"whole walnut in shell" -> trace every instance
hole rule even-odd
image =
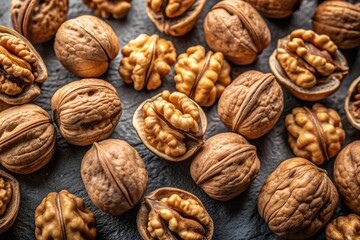
[[[345,202],[349,209],[358,214],[360,214],[360,180],[359,176],[360,166],[360,141],[354,141],[346,146],[339,154],[336,159],[334,165],[334,180],[340,194],[343,198]]]
[[[356,240],[360,239],[360,218],[358,215],[354,214],[350,214],[347,216],[341,216],[333,220],[332,222],[327,225],[325,233],[326,235],[326,239],[329,240],[344,240],[342,239],[351,240]]]
[[[345,140],[345,131],[343,130],[341,120],[339,115],[335,110],[328,108],[321,104],[317,103],[313,105],[312,109],[305,107],[297,107],[293,109],[291,113],[286,116],[285,123],[289,135],[288,140],[293,151],[296,156],[305,158],[318,165],[322,164],[326,160],[328,160],[336,155],[340,151],[342,142]]]
[[[210,51],[206,54],[205,48],[200,45],[199,45],[188,48],[186,52],[178,56],[178,61],[175,66],[175,75],[174,79],[176,84],[176,89],[193,99],[201,106],[210,106],[215,103],[216,99],[220,97],[226,86],[230,84],[231,80],[230,74],[231,68],[221,52],[214,53]]]
[[[83,78],[90,77],[98,77],[105,73],[109,67],[111,62],[117,55],[120,47],[117,36],[111,27],[106,23],[97,17],[86,15],[85,15],[69,20],[62,24],[57,33],[54,44],[55,53],[60,62],[71,72],[76,75]]]
[[[103,211],[113,215],[119,215],[132,208],[140,199],[147,187],[148,176],[142,159],[134,148],[125,141],[112,139],[108,139],[100,142],[95,142],[92,147],[85,155],[82,161],[81,168],[81,175],[86,189],[93,203]]]
[[[116,19],[124,18],[127,14],[129,11],[131,7],[131,0],[82,0],[85,4],[91,8],[95,13],[96,14],[104,18],[108,18],[111,16]]]
[[[251,64],[264,49],[267,48],[271,41],[271,34],[265,22],[257,11],[248,3],[244,1],[234,0],[224,0],[216,4],[208,13],[204,21],[204,28],[205,40],[211,49],[216,52],[222,52],[227,59],[234,64],[243,65]]]
[[[313,20],[312,22],[314,31],[320,34],[325,34],[329,36],[337,45],[340,48],[346,49],[353,48],[360,46],[360,3],[354,4],[344,1],[332,1],[326,1],[320,4],[317,8],[313,16]]]
[[[300,6],[302,0],[244,0],[249,3],[258,11],[262,14],[270,18],[285,18],[293,14],[293,12],[297,10]]]
[[[53,112],[53,118],[59,129],[61,134],[69,143],[80,146],[85,146],[109,137],[118,124],[122,111],[122,107],[121,102],[115,88],[109,83],[103,80],[97,79],[84,79],[72,82],[64,86],[56,91],[51,100],[51,108]]]
[[[171,65],[175,63],[176,59],[176,51],[172,42],[161,38],[156,34],[149,36],[145,34],[141,34],[136,39],[132,40],[125,45],[121,51],[123,56],[119,68],[119,73],[125,83],[133,84],[135,90],[139,91],[146,87],[147,90],[153,90],[157,88],[161,85],[162,81],[171,70]]]
[[[353,80],[348,90],[345,102],[345,112],[348,120],[352,126],[359,130],[360,130],[360,75],[357,79]]]
[[[283,110],[284,99],[282,91],[274,76],[270,73],[266,74],[258,71],[247,71],[237,77],[225,90],[220,98],[218,105],[218,113],[221,121],[230,129],[235,132],[239,133],[249,139],[252,139],[260,137],[272,129],[278,120]]]
[[[52,39],[55,35],[60,26],[66,19],[69,7],[69,3],[68,0],[48,0],[44,1],[36,0],[12,0],[11,5],[11,16],[12,24],[15,30],[28,39],[31,43],[42,43]]]
[[[335,187],[327,175],[325,170],[319,168],[307,160],[302,158],[291,158],[281,163],[267,179],[260,191],[257,202],[258,211],[261,216],[266,222],[271,230],[281,238],[294,239],[306,239],[311,237],[323,227],[329,220],[335,211],[338,201],[338,194]]]
[[[52,192],[47,195],[36,209],[35,214],[35,235],[37,240],[52,239],[81,240],[95,240],[97,233],[95,219],[95,215],[90,210],[86,209],[84,201],[80,198],[70,193],[66,190],[63,190],[58,193],[56,192]]]
[[[230,133],[222,133],[215,135],[208,139],[196,155],[191,163],[190,172],[193,179],[209,196],[217,200],[224,201],[230,200],[244,191],[248,188],[259,172],[260,168],[260,162],[256,153],[256,147],[248,143],[245,138],[238,134],[228,132]]]

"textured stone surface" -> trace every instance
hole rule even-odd
[[[267,239],[277,239],[257,213],[256,206],[256,199],[260,189],[266,178],[282,161],[294,156],[287,141],[287,134],[284,123],[285,116],[296,106],[311,106],[312,104],[297,99],[288,93],[284,91],[284,111],[274,129],[264,136],[250,142],[256,146],[261,165],[260,173],[249,189],[234,199],[224,203],[213,200],[204,193],[193,181],[190,175],[190,161],[178,163],[168,162],[158,158],[141,143],[132,126],[131,121],[133,113],[141,102],[165,89],[174,90],[173,69],[163,82],[162,86],[154,91],[146,91],[136,92],[131,85],[125,85],[117,72],[121,57],[120,53],[112,63],[109,70],[102,78],[106,79],[114,85],[120,96],[123,106],[123,113],[119,123],[111,137],[126,140],[137,149],[144,161],[149,174],[149,184],[145,195],[160,187],[170,186],[184,189],[198,196],[206,207],[215,224],[214,235],[214,240]],[[95,212],[98,231],[98,240],[141,239],[136,228],[136,215],[139,208],[139,203],[133,209],[118,217],[114,217],[100,211],[91,202],[86,192],[81,179],[80,170],[81,159],[90,147],[77,147],[69,144],[58,134],[58,146],[53,158],[44,168],[30,175],[22,175],[12,174],[19,180],[21,187],[21,204],[18,217],[14,224],[0,239],[9,240],[17,240],[34,239],[35,224],[34,219],[35,209],[49,192],[67,189],[72,193],[84,199],[87,207]],[[173,38],[160,33],[145,13],[145,0],[133,0],[132,8],[126,18],[122,20],[104,20],[114,28],[118,36],[122,48],[130,40],[135,38],[142,33],[150,35],[157,33],[163,38],[173,41],[178,53],[184,53],[189,46],[201,44],[207,47],[203,37],[203,30],[202,26],[205,15],[218,0],[208,0],[205,10],[195,28],[188,34],[180,38]],[[276,46],[276,40],[288,34],[296,28],[311,28],[311,18],[318,1],[304,0],[300,10],[295,12],[293,16],[284,20],[273,20],[265,19],[271,31],[273,40],[268,48],[264,50],[255,63],[249,66],[239,67],[232,65],[232,78],[247,70],[255,69],[265,72],[271,72],[267,60]],[[64,68],[56,58],[53,49],[53,41],[36,46],[48,67],[49,77],[43,86],[41,95],[33,102],[50,112],[50,100],[55,91],[65,84],[78,79]],[[339,111],[347,136],[343,146],[359,138],[359,131],[351,127],[345,116],[344,103],[347,89],[353,79],[360,75],[360,52],[356,49],[343,51],[349,62],[350,74],[345,78],[342,86],[335,94],[320,102]],[[204,109],[207,114],[209,123],[206,138],[228,130],[217,117],[217,105]],[[92,14],[91,10],[84,5],[80,0],[70,0],[70,8],[68,19],[84,14]],[[0,24],[11,28],[10,15],[10,0],[1,1],[0,14]],[[350,214],[344,203],[340,201],[335,216]],[[320,166],[326,169],[332,179],[334,158]],[[324,228],[312,239],[325,239]]]

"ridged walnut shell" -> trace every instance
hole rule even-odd
[[[256,177],[260,170],[260,161],[257,156],[256,151],[256,147],[248,143],[247,140],[238,134],[229,132],[215,135],[208,139],[196,155],[191,163],[190,172],[193,179],[209,196],[217,200],[226,201],[231,199],[245,191]]]
[[[327,175],[326,171],[317,167],[306,159],[300,158],[291,158],[281,163],[267,179],[261,189],[257,200],[258,212],[268,225],[271,230],[280,237],[288,239],[305,239],[309,238],[319,231],[330,219],[336,209],[338,201],[338,194],[335,187]]]
[[[122,113],[122,107],[121,102],[115,88],[109,83],[103,80],[97,79],[84,79],[72,82],[64,86],[56,91],[51,100],[51,107],[53,114],[53,118],[59,129],[61,134],[69,143],[80,146],[85,146],[109,137],[116,127]]]
[[[32,104],[26,104],[24,105],[16,106],[8,109],[0,113],[0,162],[5,168],[13,172],[21,174],[28,174],[37,171],[49,162],[55,151],[56,147],[56,131],[49,115],[44,109]]]
[[[54,239],[59,240],[63,239],[70,240],[95,240],[97,232],[96,228],[95,215],[90,210],[86,209],[84,200],[70,193],[66,189],[59,192],[51,192],[44,198],[35,211],[35,236],[37,240]]]
[[[68,0],[48,0],[44,1],[38,0],[12,0],[11,5],[11,18],[14,29],[27,38],[30,42],[34,43],[42,43],[48,41],[54,37],[61,24],[65,21],[68,12],[69,6]]]
[[[337,44],[339,48],[347,49],[354,48],[360,46],[360,3],[354,4],[344,1],[325,1],[318,6],[313,16],[313,20],[312,22],[314,31],[320,34],[326,34]]]
[[[13,30],[0,25],[0,111],[15,105],[21,105],[32,101],[40,94],[42,85],[48,77],[47,69],[44,62],[39,54],[29,41],[17,32]]]
[[[302,0],[244,0],[249,3],[260,13],[270,18],[275,18],[279,19],[281,18],[285,18],[293,14],[293,12],[297,10],[300,7]]]
[[[229,129],[242,135],[249,139],[254,139],[262,136],[272,129],[278,120],[283,110],[284,101],[282,91],[274,76],[270,73],[265,74],[261,72],[252,70],[243,73],[236,78],[225,90],[220,98],[218,105],[218,112],[220,119]]]
[[[360,141],[354,141],[346,146],[339,154],[336,159],[334,165],[334,180],[340,194],[343,198],[345,202],[349,209],[358,214],[360,214]]]
[[[227,60],[235,64],[242,65],[250,64],[255,61],[257,57],[271,42],[271,34],[265,22],[258,12],[248,3],[244,1],[234,0],[224,0],[216,4],[207,14],[204,21],[204,28],[205,40],[211,49],[216,52],[222,52]]]
[[[201,201],[194,195],[186,191],[180,189],[166,187],[168,188],[160,188],[152,192],[144,198],[138,213],[137,216],[137,227],[142,239],[146,240],[165,239],[170,239],[174,240],[179,239],[197,239],[208,240],[212,239],[214,228],[214,224],[210,216]]]
[[[19,182],[12,176],[4,171],[0,170],[0,188],[1,192],[0,201],[2,208],[2,215],[0,215],[0,234],[1,234],[8,230],[12,225],[15,221],[19,210],[21,197],[20,194],[20,189]],[[11,194],[9,197],[9,192]]]
[[[348,90],[345,102],[345,112],[348,120],[353,127],[359,130],[360,130],[360,77],[356,78],[358,79],[353,80]]]
[[[71,72],[76,75],[83,78],[98,77],[105,73],[109,67],[111,62],[117,55],[120,47],[117,36],[111,27],[106,23],[97,17],[86,15],[84,15],[79,17],[69,20],[62,24],[57,33],[54,44],[55,53],[60,62]]]
[[[131,0],[82,0],[86,5],[92,9],[95,13],[96,14],[104,18],[107,18],[112,17],[116,19],[124,18],[130,10],[131,6]]]
[[[92,147],[85,155],[82,161],[81,168],[81,174],[86,190],[92,201],[97,207],[103,211],[113,215],[120,215],[126,211],[132,209],[136,203],[140,200],[147,187],[148,177],[143,160],[135,149],[125,141],[114,139],[109,139],[99,142],[95,142]]]
[[[342,239],[351,240],[359,240],[360,238],[360,218],[358,215],[354,214],[350,214],[347,216],[341,216],[333,220],[332,222],[327,225],[325,233],[326,235],[326,239],[329,240],[344,240]]]

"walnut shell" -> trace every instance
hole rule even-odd
[[[354,141],[346,146],[339,154],[336,159],[334,165],[334,177],[335,183],[340,193],[349,209],[358,214],[360,214],[360,180],[359,176],[360,168],[360,141]]]
[[[178,37],[184,35],[190,31],[194,27],[202,12],[206,4],[206,0],[146,0],[147,4],[146,7],[146,11],[149,17],[156,26],[158,30],[166,34],[174,37]]]
[[[109,18],[110,16],[116,19],[124,18],[130,10],[131,6],[131,0],[82,0],[86,5],[92,9],[95,13],[96,14],[104,18]]]
[[[302,0],[244,0],[253,6],[258,12],[270,18],[275,18],[279,19],[281,18],[285,18],[293,14],[293,12],[297,10],[300,7]]]
[[[325,233],[326,235],[326,239],[329,240],[344,240],[342,239],[351,240],[356,240],[360,239],[360,218],[358,215],[354,214],[350,214],[347,216],[341,216],[333,220],[332,222],[327,225]]]
[[[27,38],[30,42],[34,43],[42,43],[48,41],[54,37],[61,24],[65,21],[68,12],[69,6],[68,0],[49,0],[45,1],[35,0],[12,0],[11,5],[11,18],[14,29]]]
[[[348,90],[345,102],[345,112],[348,120],[353,127],[359,130],[360,130],[360,101],[359,103],[360,97],[360,76],[352,82]]]
[[[326,108],[323,104],[315,103],[311,110],[306,107],[297,107],[293,109],[291,113],[286,116],[285,121],[285,125],[289,134],[288,140],[293,151],[296,156],[305,158],[318,165],[322,164],[326,160],[328,160],[336,155],[340,151],[342,142],[345,140],[345,132],[342,127],[341,119],[337,112],[330,108]]]
[[[21,105],[32,101],[40,94],[42,85],[48,77],[47,69],[44,62],[39,54],[29,41],[17,32],[3,26],[0,26],[0,111],[15,105]]]
[[[166,239],[197,239],[208,240],[212,239],[214,224],[210,216],[201,201],[194,195],[181,189],[173,188],[159,188],[145,197],[137,215],[137,227],[140,234],[144,240]]]
[[[265,22],[258,12],[248,3],[244,1],[232,0],[224,0],[216,4],[207,14],[204,21],[204,28],[205,40],[211,49],[216,52],[222,52],[227,60],[235,64],[242,65],[250,64],[255,61],[257,57],[271,42],[271,34]]]
[[[360,3],[354,4],[344,1],[325,1],[318,6],[313,16],[313,20],[312,22],[314,31],[320,34],[326,34],[337,44],[339,48],[347,49],[354,48],[360,46]]]
[[[257,202],[258,211],[261,216],[266,222],[271,230],[280,237],[290,239],[304,239],[309,238],[321,229],[329,220],[335,211],[338,201],[338,194],[335,187],[327,175],[325,170],[319,168],[307,160],[302,158],[291,158],[281,163],[267,179],[260,191]]]
[[[126,211],[133,208],[135,204],[139,201],[146,189],[148,180],[147,172],[142,159],[134,148],[125,141],[113,139],[109,139],[99,142],[95,142],[92,147],[85,155],[82,161],[81,168],[81,175],[88,194],[95,205],[103,211],[113,215],[120,215]]]
[[[215,103],[216,99],[220,97],[226,86],[230,84],[231,80],[230,74],[231,68],[221,52],[214,53],[210,51],[206,54],[204,46],[199,45],[188,48],[186,52],[178,56],[178,61],[175,66],[175,75],[174,79],[176,84],[176,89],[185,94],[197,102],[201,106],[210,106]]]
[[[28,174],[37,171],[49,162],[55,151],[56,147],[56,131],[49,115],[44,109],[32,104],[26,104],[24,105],[16,106],[8,109],[0,113],[0,162],[5,168],[13,172],[21,174]]]
[[[79,240],[95,240],[97,233],[95,219],[95,215],[90,210],[86,209],[84,201],[80,198],[70,193],[66,190],[63,190],[58,193],[56,192],[52,192],[47,195],[36,209],[35,214],[35,235],[37,240],[54,239]]]
[[[230,129],[235,132],[239,133],[249,139],[254,139],[262,136],[272,129],[278,120],[283,110],[284,101],[282,91],[274,76],[270,73],[266,74],[258,71],[247,71],[238,76],[225,90],[220,98],[218,105],[218,113],[221,121]]]
[[[97,17],[86,15],[85,15],[69,20],[62,24],[57,33],[54,44],[55,53],[60,62],[71,72],[76,75],[83,78],[90,77],[98,77],[105,73],[109,67],[111,62],[117,55],[120,47],[117,36],[111,27],[106,23]]]
[[[109,83],[103,80],[97,79],[84,79],[72,82],[64,86],[56,91],[51,100],[51,108],[53,112],[53,118],[59,129],[61,134],[69,143],[80,146],[85,146],[109,137],[116,127],[122,113],[122,107],[121,102],[115,88]]]
[[[191,163],[190,172],[193,179],[209,196],[217,200],[224,201],[230,200],[244,191],[248,188],[259,172],[260,168],[260,162],[256,153],[256,147],[250,144],[240,135],[228,132],[215,135],[208,139],[196,155]]]

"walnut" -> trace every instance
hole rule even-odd
[[[344,1],[336,1],[326,1],[320,4],[317,8],[313,16],[313,22],[312,22],[314,31],[320,34],[325,34],[329,36],[336,44],[340,48],[346,49],[358,47],[360,46],[360,3],[354,4]]]
[[[84,200],[70,193],[66,190],[63,190],[58,193],[56,192],[52,192],[47,195],[36,209],[35,214],[35,235],[37,240],[52,239],[82,240],[95,240],[97,231],[96,229],[95,216],[91,211],[85,208]]]
[[[149,90],[153,90],[159,87],[163,78],[171,71],[171,65],[175,63],[176,57],[176,51],[172,42],[161,38],[156,34],[149,36],[145,34],[141,34],[135,39],[130,41],[121,51],[123,56],[119,68],[119,73],[124,81],[126,83],[134,85],[135,90],[140,91],[145,87]]]
[[[293,12],[297,10],[300,7],[302,0],[244,0],[249,3],[257,10],[262,14],[270,18],[285,18],[293,14]]]
[[[56,91],[51,100],[51,106],[55,122],[58,126],[61,134],[69,143],[80,146],[85,146],[109,137],[117,125],[122,113],[122,107],[121,102],[115,88],[109,83],[103,80],[97,79],[84,79],[72,82],[64,86]]]
[[[15,30],[28,39],[31,43],[42,43],[48,41],[54,37],[61,24],[65,21],[68,12],[69,6],[68,0],[41,0],[43,1],[35,0],[12,0],[11,5],[11,16],[12,24]]]
[[[134,148],[125,141],[112,139],[108,139],[100,142],[95,142],[92,147],[83,158],[81,166],[81,175],[88,194],[95,205],[103,211],[113,215],[119,215],[132,208],[139,201],[147,187],[148,176],[142,159]]]
[[[319,168],[307,160],[302,158],[291,158],[281,163],[267,179],[260,191],[257,202],[258,211],[261,216],[266,222],[271,230],[281,238],[294,239],[304,239],[309,238],[321,229],[329,220],[335,211],[338,201],[338,194],[335,187],[327,175],[325,170]]]
[[[0,111],[15,105],[20,105],[33,101],[40,93],[40,88],[47,78],[48,75],[46,67],[41,57],[31,43],[21,35],[15,31],[0,25]]]
[[[248,3],[244,1],[232,0],[226,0],[218,2],[209,12],[204,21],[204,26],[205,40],[211,49],[216,52],[222,52],[227,59],[234,64],[243,65],[251,64],[264,49],[267,48],[271,41],[271,34],[265,22],[257,11]]]
[[[250,144],[240,135],[228,132],[229,133],[220,133],[208,139],[196,155],[191,163],[190,172],[193,179],[209,196],[217,200],[224,201],[230,200],[244,191],[248,188],[259,172],[260,168],[260,162],[256,153],[256,147]]]
[[[86,15],[84,15],[79,17],[69,20],[62,24],[57,33],[54,44],[55,53],[60,62],[71,72],[76,75],[83,78],[90,77],[98,77],[107,71],[111,62],[117,55],[120,47],[117,36],[111,27],[106,23],[97,17]]]
[[[345,102],[345,112],[348,120],[352,126],[360,130],[360,75],[358,78],[353,81],[352,82],[348,90]]]
[[[177,92],[170,93],[166,90],[142,103],[135,112],[133,119],[133,125],[142,142],[155,154],[164,159],[171,161],[183,161],[190,157],[200,148],[203,143],[203,139],[207,126],[207,121],[206,116],[202,109],[193,101],[184,94]]]
[[[343,198],[345,202],[349,209],[358,214],[360,214],[360,180],[359,176],[360,166],[360,141],[354,141],[348,145],[340,152],[335,161],[334,166],[334,180],[340,194]]]
[[[160,31],[166,34],[174,37],[178,37],[184,35],[190,31],[194,27],[202,12],[206,4],[206,0],[146,0],[147,4],[146,7],[146,11],[151,20],[152,20],[158,29]]]
[[[147,195],[144,200],[137,215],[137,225],[139,233],[144,240],[165,239],[181,239],[204,240],[208,240],[212,239],[214,225],[212,219],[199,199],[192,194],[183,190],[175,188],[160,188]]]
[[[17,106],[8,109],[0,113],[0,162],[5,168],[13,172],[21,174],[28,174],[37,171],[49,162],[55,151],[56,147],[56,133],[55,128],[48,113],[44,109],[32,104],[27,104],[23,105]]]
[[[175,66],[175,75],[174,79],[176,84],[176,89],[193,99],[201,106],[210,106],[215,103],[216,99],[220,97],[226,86],[230,84],[231,80],[230,74],[231,68],[221,52],[214,53],[210,51],[206,54],[205,48],[200,45],[199,45],[188,48],[186,52],[178,56],[178,61]]]
[[[257,138],[265,134],[272,129],[278,120],[283,110],[283,106],[284,102],[283,95],[281,88],[272,74],[266,74],[256,71],[247,71],[237,77],[224,91],[219,101],[218,108],[218,113],[221,121],[230,129],[235,132],[239,133],[249,139]]]
[[[289,135],[288,140],[293,151],[296,156],[305,158],[318,165],[322,164],[326,160],[328,160],[336,155],[340,151],[342,142],[345,140],[345,131],[343,130],[340,117],[336,111],[321,104],[317,103],[313,105],[311,110],[306,107],[297,107],[293,109],[291,113],[286,116],[285,123]]]
[[[360,218],[358,215],[354,214],[350,214],[347,216],[341,216],[335,219],[330,223],[327,225],[326,230],[326,239],[329,240],[344,240],[342,239],[351,240],[355,240],[360,239]]]
[[[92,9],[95,13],[96,14],[104,18],[108,18],[111,16],[116,19],[124,18],[130,10],[131,6],[131,0],[82,0],[86,5]]]
[[[297,29],[290,33],[290,35],[283,38],[278,41],[278,45],[269,60],[270,66],[274,74],[281,85],[293,95],[300,99],[310,101],[315,101],[323,99],[335,92],[341,86],[341,81],[348,73],[348,69],[347,62],[345,58],[327,35],[318,35],[311,30]]]

